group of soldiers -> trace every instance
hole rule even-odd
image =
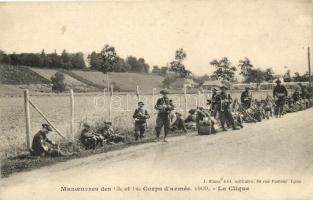
[[[160,134],[163,128],[164,130],[163,142],[168,142],[166,140],[168,133],[179,131],[186,133],[190,130],[198,130],[200,135],[200,130],[209,131],[209,133],[215,133],[219,130],[218,123],[222,131],[227,131],[228,127],[234,130],[238,130],[243,127],[243,122],[254,122],[261,121],[263,117],[268,119],[273,113],[273,109],[276,118],[282,117],[285,113],[299,111],[313,106],[312,95],[312,91],[308,91],[307,88],[301,85],[289,97],[286,87],[282,85],[280,80],[276,80],[276,85],[273,90],[273,98],[269,96],[264,100],[254,99],[249,87],[246,86],[240,97],[240,102],[236,98],[235,101],[227,91],[229,88],[225,85],[218,87],[212,88],[212,96],[207,101],[207,108],[199,107],[189,110],[189,114],[184,120],[181,113],[175,111],[175,107],[172,100],[168,96],[168,90],[160,90],[161,97],[156,102],[154,109],[158,112],[155,125],[156,141],[160,141]],[[98,146],[102,146],[105,144],[113,144],[121,142],[125,142],[125,137],[112,129],[112,123],[105,121],[103,126],[99,129],[95,130],[88,123],[84,123],[80,138],[81,144],[87,149],[94,149]],[[32,146],[32,155],[37,156],[60,156],[64,155],[56,143],[52,141],[47,137],[48,133],[52,131],[51,127],[47,124],[42,124],[41,130],[34,136]],[[151,117],[144,106],[144,102],[139,101],[137,110],[136,108],[133,115],[134,123],[134,136],[135,140],[141,139],[145,136],[145,132],[147,127],[147,120]],[[208,126],[210,130],[201,128]]]

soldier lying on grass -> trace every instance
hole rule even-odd
[[[85,148],[86,149],[95,149],[100,143],[100,146],[103,146],[104,141],[104,137],[102,135],[98,134],[91,130],[90,125],[88,123],[84,123],[83,127],[84,127],[81,133],[81,135],[80,140],[83,145]]]
[[[125,142],[125,136],[121,135],[116,131],[114,131],[112,127],[112,123],[110,122],[104,122],[104,126],[101,131],[101,135],[104,137],[105,141],[109,144],[113,144],[123,142]]]

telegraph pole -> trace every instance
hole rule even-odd
[[[312,81],[311,78],[311,73],[310,58],[310,47],[308,47],[308,65],[309,79],[309,87],[313,86],[311,84]]]

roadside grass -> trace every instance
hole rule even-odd
[[[17,156],[13,157],[9,157],[2,161],[1,170],[1,177],[3,178],[8,177],[13,174],[19,172],[30,171],[42,167],[52,165],[56,163],[63,162],[73,159],[81,158],[94,155],[122,149],[132,146],[134,146],[142,144],[155,142],[155,136],[151,132],[145,135],[147,136],[141,140],[136,141],[132,138],[127,138],[125,143],[121,143],[109,145],[104,145],[103,147],[99,147],[94,150],[86,150],[79,144],[74,145],[66,144],[61,144],[60,147],[62,150],[68,153],[72,153],[65,156],[59,157],[46,157],[30,156],[29,152],[25,151],[25,149]],[[172,133],[167,137],[172,137],[186,135],[181,133]]]

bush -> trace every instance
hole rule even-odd
[[[52,91],[59,92],[64,92],[66,87],[66,85],[64,81],[65,79],[64,74],[60,72],[56,72],[51,78],[52,84]]]

